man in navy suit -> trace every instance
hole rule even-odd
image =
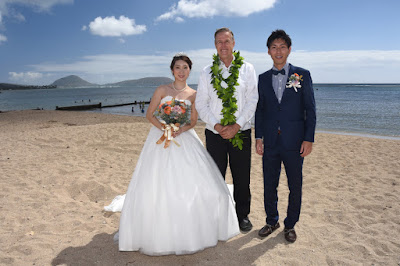
[[[294,227],[299,219],[301,206],[302,192],[302,169],[304,157],[311,153],[313,144],[316,124],[316,112],[312,81],[309,71],[305,69],[288,64],[287,59],[291,51],[291,40],[284,30],[275,30],[269,37],[267,42],[268,52],[273,61],[273,68],[259,76],[258,88],[259,92],[259,99],[256,111],[255,122],[256,152],[263,157],[264,189],[264,205],[267,217],[266,224],[258,233],[262,238],[267,236],[280,227],[277,206],[278,200],[277,191],[281,169],[281,163],[283,162],[288,180],[289,194],[289,201],[287,211],[287,216],[284,222],[285,227],[284,231],[285,239],[290,242],[296,241],[297,237]]]

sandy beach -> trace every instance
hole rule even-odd
[[[113,234],[118,231],[119,213],[104,212],[103,208],[117,195],[125,193],[150,126],[145,118],[84,112],[42,111],[13,111],[0,114],[0,212],[0,265],[400,265],[400,141],[323,133],[317,133],[312,154],[305,159],[302,214],[296,228],[298,239],[293,245],[285,241],[281,228],[265,239],[258,238],[257,231],[266,223],[263,202],[262,161],[253,148],[251,180],[252,203],[250,217],[254,227],[252,231],[192,255],[151,257],[135,252],[118,252],[118,245],[113,242]],[[279,209],[282,222],[286,212],[288,191],[286,177],[283,170],[279,188]],[[198,124],[195,129],[204,144],[204,124]],[[229,174],[226,182],[231,183]]]

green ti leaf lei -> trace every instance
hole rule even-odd
[[[233,51],[234,59],[231,66],[229,70],[230,76],[224,79],[221,73],[223,68],[220,68],[220,59],[218,54],[213,54],[213,63],[211,69],[211,82],[217,94],[218,98],[222,100],[223,108],[221,112],[223,116],[220,123],[224,126],[228,125],[232,125],[236,123],[236,116],[234,115],[238,108],[237,104],[237,100],[234,96],[235,90],[235,86],[239,86],[238,80],[240,67],[243,65],[243,57],[241,57],[239,51]],[[243,134],[238,132],[233,138],[228,140],[232,143],[234,147],[238,147],[241,151],[243,147]],[[223,88],[221,85],[222,80],[227,84],[227,88]]]

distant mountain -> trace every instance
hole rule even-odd
[[[55,81],[50,85],[37,86],[35,85],[23,85],[4,83],[0,83],[0,90],[8,90],[37,89],[44,89],[64,87],[96,87],[101,85],[88,82],[84,80],[78,76],[74,75],[70,75],[59,79]],[[130,86],[158,86],[162,84],[167,84],[173,82],[173,80],[169,78],[165,77],[147,77],[145,78],[136,79],[132,80],[128,80],[115,83],[106,84],[101,86],[125,86],[123,87]]]
[[[128,80],[115,83],[107,84],[105,85],[112,86],[135,86],[139,85],[148,86],[158,86],[162,84],[165,84],[173,82],[173,80],[169,78],[165,77],[148,77],[144,78],[136,79],[132,80]]]
[[[74,75],[70,75],[63,78],[61,78],[53,82],[51,85],[55,85],[58,87],[81,87],[98,86],[98,84],[94,84],[86,81],[81,78],[78,76]]]
[[[0,90],[16,89],[20,89],[25,87],[26,86],[14,84],[4,83],[0,83]]]
[[[19,90],[38,89],[52,89],[57,87],[54,85],[24,85],[14,84],[4,83],[0,83],[0,90]]]

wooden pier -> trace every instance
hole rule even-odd
[[[62,107],[56,106],[56,110],[74,111],[85,110],[95,109],[98,108],[102,108],[101,102],[97,104],[85,105],[67,106]]]
[[[151,102],[147,101],[134,101],[136,102],[120,104],[110,105],[102,105],[102,103],[101,102],[97,104],[84,105],[66,106],[62,107],[56,106],[56,110],[75,111],[86,110],[97,109],[115,107],[131,105],[135,105],[143,103],[145,104],[149,104]]]

